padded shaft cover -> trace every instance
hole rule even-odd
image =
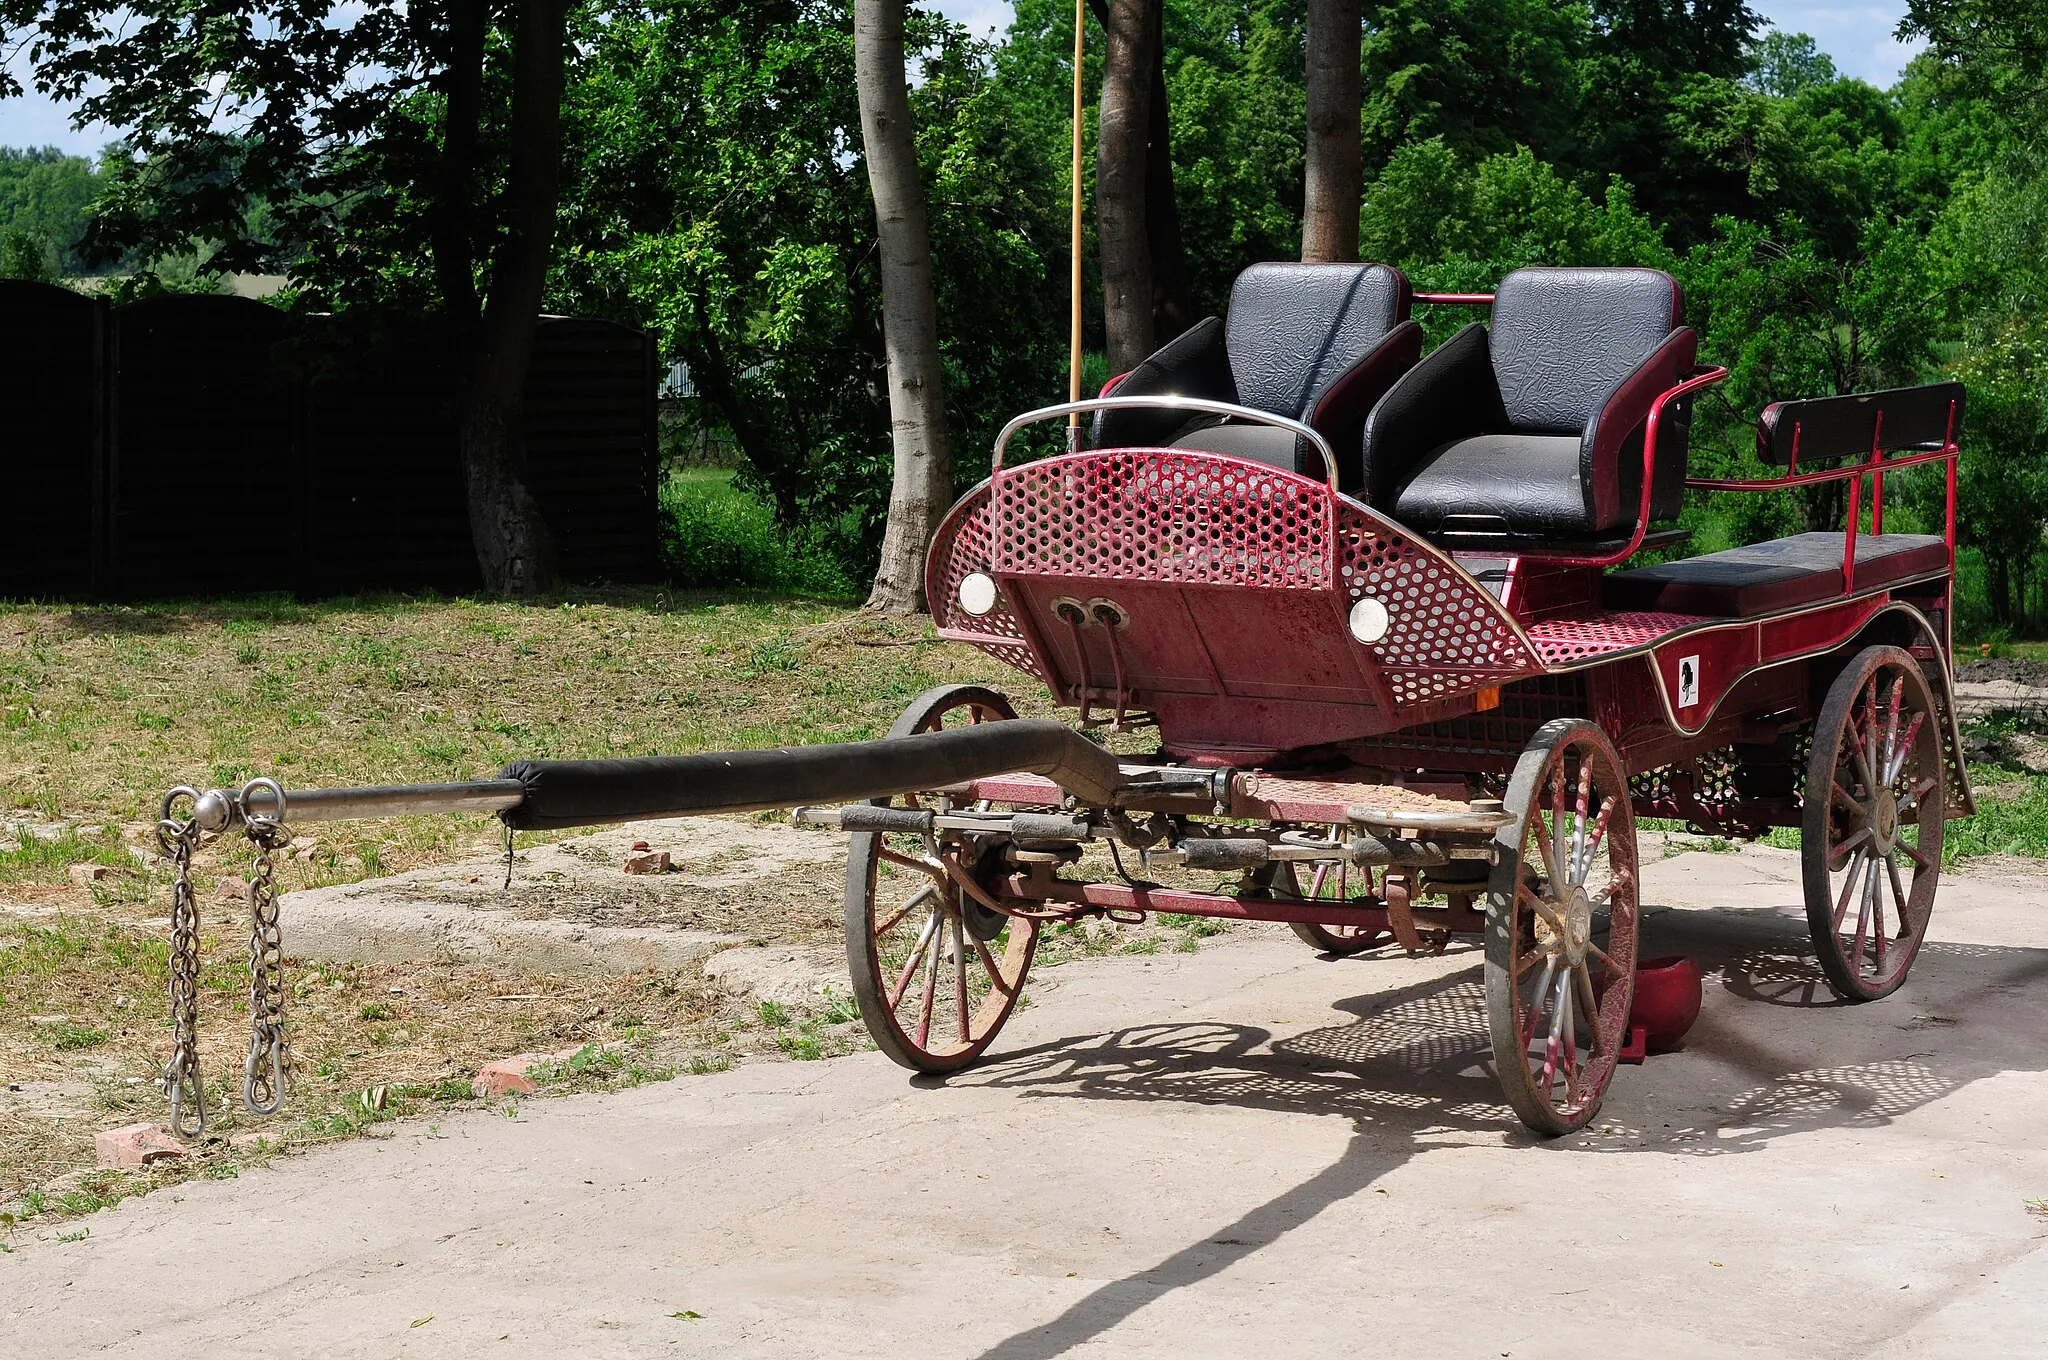
[[[1605,599],[1609,607],[1725,617],[1744,617],[1819,601],[1843,592],[1844,534],[1823,530],[1606,576]],[[1912,534],[1862,535],[1856,541],[1856,586],[1860,590],[1946,569],[1950,562],[1943,537]]]
[[[1227,314],[1225,344],[1239,404],[1299,420],[1343,373],[1372,350],[1407,315],[1410,293],[1404,276],[1385,265],[1264,263],[1246,268],[1234,284]]]
[[[1490,354],[1506,419],[1516,431],[1559,433],[1582,433],[1616,387],[1679,326],[1683,302],[1676,282],[1664,272],[1648,269],[1522,268],[1500,282],[1491,315]]]

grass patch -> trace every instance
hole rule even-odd
[[[771,508],[733,483],[733,472],[724,469],[670,468],[659,490],[663,564],[668,578],[682,586],[709,587],[748,586],[849,601],[863,592],[824,543],[815,537],[795,538],[775,523]]]

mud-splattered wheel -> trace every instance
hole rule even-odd
[[[924,1073],[944,1073],[964,1068],[986,1049],[1015,1007],[1037,946],[1037,922],[997,913],[972,899],[947,872],[947,863],[973,880],[982,874],[984,855],[971,847],[929,845],[917,835],[857,832],[850,837],[845,900],[846,943],[851,982],[864,1020],[878,1047],[898,1064]],[[1000,693],[982,687],[953,685],[933,688],[911,703],[889,733],[898,736],[1015,718],[1014,709]],[[892,801],[901,806],[919,806],[916,795],[906,795]]]
[[[1882,998],[1901,986],[1925,934],[1938,885],[1945,820],[1945,775],[1938,714],[1918,661],[1897,646],[1865,648],[1833,682],[1816,723],[1805,788],[1802,848],[1803,883],[1809,926],[1823,972],[1836,995],[1852,1003]]]
[[[1377,927],[1295,922],[1290,928],[1303,942],[1326,954],[1339,957],[1354,955],[1391,940],[1390,933]],[[1303,896],[1313,899],[1347,903],[1350,899],[1350,869],[1346,864],[1318,864]]]
[[[1485,964],[1485,994],[1497,1077],[1514,1112],[1533,1130],[1551,1136],[1573,1132],[1594,1117],[1615,1067],[1633,994],[1639,926],[1637,850],[1627,786],[1615,748],[1597,725],[1561,718],[1541,727],[1517,762],[1504,804],[1516,819],[1498,832],[1499,857],[1490,879]],[[1598,919],[1603,911],[1608,919],[1603,938]]]

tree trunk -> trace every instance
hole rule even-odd
[[[442,155],[431,220],[431,243],[436,281],[447,313],[466,324],[474,324],[481,308],[475,278],[477,155],[480,133],[486,30],[485,0],[448,0],[450,58],[442,84],[444,102]]]
[[[514,21],[510,154],[506,191],[506,231],[492,263],[474,367],[460,426],[472,532],[486,590],[498,595],[530,595],[554,586],[553,544],[537,502],[525,484],[525,446],[522,401],[552,249],[559,193],[566,0],[521,0]]]
[[[865,158],[876,211],[894,461],[891,497],[880,561],[867,607],[908,614],[924,608],[924,566],[931,535],[951,499],[952,477],[938,339],[927,208],[915,146],[905,74],[905,0],[855,0],[855,70]]]
[[[1153,270],[1147,230],[1147,146],[1155,67],[1154,45],[1159,29],[1154,13],[1161,0],[1108,0],[1108,40],[1098,116],[1096,201],[1109,368],[1112,373],[1125,373],[1153,351]]]
[[[1152,272],[1152,343],[1154,347],[1170,342],[1198,321],[1189,287],[1171,154],[1168,94],[1164,75],[1163,2],[1154,6],[1151,91],[1148,112],[1145,203],[1148,245]]]
[[[1361,0],[1308,0],[1306,54],[1307,133],[1305,203],[1301,255],[1303,261],[1351,261],[1357,258],[1362,178],[1361,123]]]

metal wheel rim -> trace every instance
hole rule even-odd
[[[1502,853],[1489,884],[1486,992],[1496,1068],[1505,1096],[1526,1125],[1548,1136],[1578,1130],[1596,1114],[1620,1054],[1633,992],[1639,933],[1639,882],[1632,811],[1618,756],[1599,727],[1569,718],[1545,725],[1519,760],[1506,800],[1517,819],[1501,832]],[[1604,907],[1610,920],[1604,944],[1594,932],[1594,912]]]
[[[914,837],[863,832],[850,837],[846,905],[848,959],[855,992],[866,1025],[879,1048],[902,1066],[930,1074],[956,1070],[975,1060],[994,1038],[1018,1001],[1038,940],[1037,922],[1012,917],[993,941],[979,942],[964,921],[962,889],[930,861],[929,848]],[[1015,717],[1014,711],[1000,693],[974,686],[944,686],[919,696],[892,727],[892,736]],[[918,798],[911,794],[894,802],[915,807]]]
[[[1345,924],[1310,923],[1294,922],[1289,925],[1298,938],[1322,952],[1338,956],[1348,956],[1366,951],[1392,939],[1391,933],[1374,927]],[[1349,866],[1340,863],[1335,865],[1318,865],[1304,896],[1308,898],[1349,901]],[[1369,888],[1370,872],[1364,870]]]
[[[1815,728],[1802,830],[1802,867],[1809,928],[1823,972],[1836,996],[1855,1002],[1879,999],[1902,985],[1925,935],[1938,885],[1945,818],[1945,767],[1940,738],[1940,718],[1918,663],[1907,651],[1877,646],[1861,653],[1832,685]]]

